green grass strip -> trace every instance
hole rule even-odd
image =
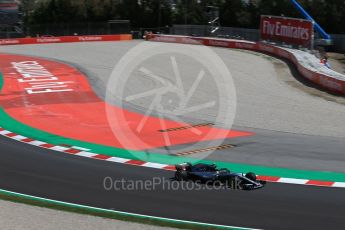
[[[91,150],[90,152],[111,156],[129,159],[165,164],[177,164],[185,162],[192,162],[215,163],[220,167],[229,169],[233,171],[244,172],[252,171],[259,175],[272,176],[301,179],[318,180],[342,182],[345,182],[345,173],[329,172],[306,170],[298,170],[294,169],[270,167],[253,165],[227,162],[223,162],[207,160],[201,160],[193,158],[171,156],[162,154],[142,152],[143,151],[134,151],[96,144],[73,139],[71,139],[45,132],[34,128],[20,122],[14,119],[7,114],[3,108],[0,108],[0,124],[3,128],[15,133],[34,139],[57,145],[67,144],[67,145],[83,147]],[[0,91],[3,85],[3,78],[0,72]]]

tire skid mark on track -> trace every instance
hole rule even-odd
[[[176,156],[183,156],[195,154],[200,153],[211,151],[227,149],[235,147],[233,146],[235,145],[227,144],[226,145],[222,145],[213,147],[206,148],[193,150],[189,151],[176,153],[175,154],[171,154],[169,155]]]
[[[28,144],[43,148],[65,153],[71,155],[83,157],[110,162],[126,164],[128,165],[146,167],[160,169],[164,170],[175,171],[175,165],[161,164],[152,162],[148,162],[137,160],[115,157],[111,157],[104,155],[81,150],[79,146],[69,146],[55,145],[40,141],[29,138],[12,132],[4,129],[0,126],[0,135],[4,136],[8,138]],[[258,179],[263,180],[269,182],[302,185],[315,186],[324,187],[345,188],[345,182],[323,181],[304,179],[287,178],[271,176],[258,175]]]
[[[199,124],[195,125],[185,126],[173,128],[171,128],[163,130],[157,130],[160,132],[167,132],[178,131],[190,129],[195,128],[210,126],[214,126],[214,124],[212,123],[205,123],[203,124]]]

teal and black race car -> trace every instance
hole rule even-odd
[[[182,163],[184,164],[175,165],[176,169],[175,175],[175,179],[179,181],[186,181],[191,180],[196,182],[207,183],[207,184],[212,183],[222,184],[230,187],[234,189],[251,190],[262,188],[267,183],[264,181],[258,180],[255,173],[250,172],[245,174],[241,173],[230,172],[230,170],[226,169],[218,169],[215,164],[197,164],[193,165],[190,163]]]

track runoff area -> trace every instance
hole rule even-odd
[[[179,191],[179,196],[160,190],[151,193],[140,191],[133,194],[123,191],[116,195],[107,193],[100,188],[92,191],[85,184],[94,184],[100,176],[117,174],[135,180],[141,180],[154,177],[158,175],[167,178],[171,177],[172,172],[157,170],[161,168],[171,170],[171,164],[182,162],[186,159],[179,157],[209,150],[231,152],[241,148],[241,143],[268,135],[262,129],[247,129],[240,127],[229,134],[210,122],[182,125],[178,122],[166,120],[167,127],[163,129],[156,126],[160,119],[155,116],[150,116],[147,121],[151,124],[141,137],[156,149],[151,152],[145,150],[146,145],[134,142],[132,148],[135,152],[130,155],[120,149],[121,144],[107,125],[104,101],[95,94],[86,76],[75,68],[62,62],[73,62],[67,58],[60,57],[60,61],[52,61],[44,48],[39,54],[33,55],[46,57],[42,58],[27,56],[30,51],[10,51],[27,55],[2,54],[1,63],[1,70],[4,74],[1,100],[3,120],[7,119],[7,124],[2,124],[1,135],[50,150],[39,150],[34,146],[24,151],[26,145],[11,141],[3,142],[20,147],[20,153],[14,148],[5,149],[14,156],[18,156],[16,162],[22,172],[28,172],[32,167],[26,167],[23,161],[32,162],[31,157],[39,161],[44,159],[45,164],[35,168],[39,173],[53,175],[58,172],[53,166],[50,157],[54,159],[54,163],[67,171],[60,176],[74,186],[68,186],[63,182],[55,182],[65,188],[63,194],[37,185],[37,189],[25,188],[23,180],[28,178],[32,183],[41,182],[51,184],[50,180],[26,173],[24,178],[15,176],[15,183],[5,179],[9,172],[7,167],[1,167],[6,173],[1,183],[3,188],[36,196],[109,209],[120,210],[168,218],[210,223],[221,225],[242,226],[245,216],[253,216],[250,221],[245,220],[249,227],[260,228],[276,228],[297,227],[285,220],[297,213],[302,217],[304,226],[322,227],[319,217],[327,215],[335,226],[341,223],[342,217],[334,211],[342,202],[340,198],[342,189],[282,184],[270,184],[264,189],[248,193],[233,191],[215,191],[189,191],[190,196],[183,191]],[[282,176],[276,174],[279,168],[254,167],[268,180],[286,183],[342,187],[342,173],[332,173],[311,171],[305,172],[302,168],[289,170]],[[200,141],[195,136],[184,134],[192,128],[199,128],[207,132],[214,130],[222,134],[221,138],[230,140],[237,144],[228,144],[175,153],[175,157],[163,152],[165,140],[161,132],[177,132],[176,138],[172,138],[171,146],[181,146]],[[134,109],[125,109],[111,104],[113,110],[123,114],[135,124],[140,123],[143,115]],[[239,164],[232,164],[219,157],[209,161],[221,160],[237,169],[253,169],[239,160]],[[62,154],[55,154],[58,151],[106,161],[91,161]],[[95,173],[88,173],[84,186],[77,183],[86,171],[90,171],[89,167],[93,168]],[[30,72],[36,75],[39,71],[44,82],[30,76]],[[145,166],[153,169],[147,169],[134,166],[121,166],[117,163]],[[218,210],[211,216],[204,213],[205,209]],[[149,158],[131,159],[136,155],[140,155],[148,154]],[[74,192],[81,194],[78,199],[70,194],[72,187]],[[159,207],[153,205],[158,198],[163,205]],[[8,165],[12,160],[4,154],[4,160]],[[178,202],[190,205],[176,208]],[[275,221],[264,221],[268,216],[274,217]],[[208,200],[210,196],[214,198],[213,202],[199,202]],[[72,172],[77,177],[67,179]],[[251,211],[244,207],[257,207]],[[247,58],[254,54],[247,54],[242,58]],[[98,44],[107,48],[109,44]],[[92,46],[92,44],[86,44],[83,48]],[[328,198],[320,202],[320,197]],[[189,213],[199,213],[196,217]],[[318,141],[309,139],[304,142]],[[269,133],[270,139],[275,134]],[[204,141],[212,142],[212,138]],[[31,152],[25,155],[21,152]],[[118,165],[115,170],[113,164]],[[88,124],[83,127],[79,124]],[[259,209],[262,214],[257,214]],[[94,123],[88,123],[91,119]],[[84,166],[79,165],[83,161]]]

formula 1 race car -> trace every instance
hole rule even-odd
[[[190,163],[182,163],[184,164],[175,165],[176,169],[175,175],[175,179],[179,181],[186,181],[190,180],[208,184],[211,183],[220,183],[224,185],[230,186],[235,189],[250,190],[258,189],[263,187],[267,183],[264,181],[257,180],[255,173],[250,172],[246,174],[230,172],[230,170],[226,169],[217,169],[217,166],[214,164],[199,164],[193,165]]]

